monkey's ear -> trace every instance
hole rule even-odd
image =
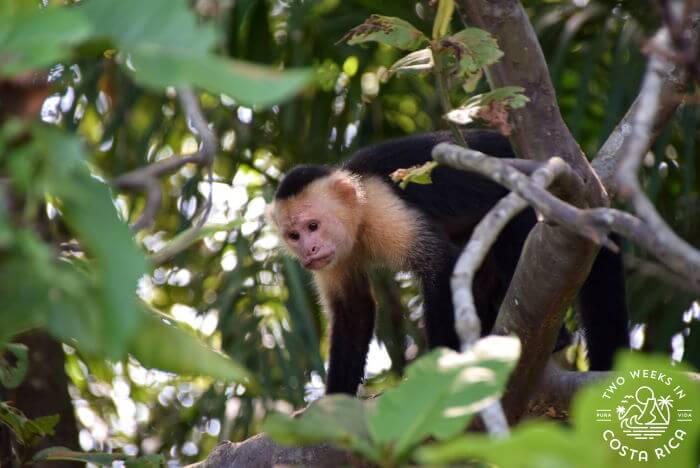
[[[364,199],[364,194],[360,182],[354,177],[346,173],[340,172],[334,175],[331,182],[331,186],[333,191],[338,194],[343,201],[351,203],[361,203]]]

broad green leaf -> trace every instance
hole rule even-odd
[[[519,355],[519,343],[515,337],[488,337],[477,342],[471,351],[459,353],[442,348],[433,351],[417,360],[407,368],[406,379],[401,385],[384,393],[378,400],[376,411],[371,415],[369,426],[374,442],[391,448],[397,460],[403,458],[411,448],[429,436],[441,439],[452,437],[463,431],[473,414],[500,398],[508,376]]]
[[[303,445],[327,442],[352,450],[374,461],[379,461],[380,454],[372,444],[367,425],[367,419],[373,408],[373,402],[361,400],[344,395],[330,395],[315,401],[304,411],[302,415],[296,418],[276,413],[270,414],[263,425],[263,430],[274,440],[285,445]]]
[[[47,435],[53,435],[55,426],[59,420],[59,415],[54,415],[46,416],[33,419],[29,419],[19,410],[10,406],[6,403],[0,401],[0,422],[8,426],[14,433],[17,439],[22,445],[31,446],[38,442],[41,438]]]
[[[75,9],[54,7],[46,8],[37,7],[31,10],[24,9],[16,14],[8,15],[0,15],[0,75],[16,75],[33,69],[45,67],[53,64],[66,58],[70,55],[72,46],[88,38],[92,30],[90,23],[79,13]]]
[[[22,382],[26,374],[28,367],[28,349],[25,345],[18,343],[12,343],[5,346],[4,349],[0,348],[0,355],[4,351],[11,353],[15,358],[16,361],[13,366],[4,367],[0,364],[0,384],[7,388],[15,388]]]
[[[226,382],[237,382],[242,383],[252,390],[256,389],[257,384],[248,370],[228,357],[206,346],[195,337],[173,325],[166,323],[167,318],[144,310],[144,316],[142,324],[138,329],[129,346],[129,351],[143,366],[184,375],[207,375]]]
[[[0,344],[6,343],[13,335],[46,324],[51,308],[49,275],[52,271],[52,259],[48,247],[40,241],[33,232],[19,230],[14,233],[13,242],[7,251],[2,253],[0,265],[0,296],[4,301],[3,310],[0,314]]]
[[[352,29],[342,37],[340,41],[346,42],[350,45],[358,44],[368,42],[377,42],[395,47],[404,50],[415,50],[427,44],[428,40],[424,34],[408,22],[398,18],[378,15],[371,15],[364,23]]]
[[[455,34],[442,38],[439,43],[439,49],[440,53],[445,53],[454,60],[458,67],[459,75],[467,77],[478,72],[481,68],[495,63],[503,54],[499,48],[495,38],[489,32],[476,28],[467,28]]]
[[[101,336],[105,353],[116,358],[124,356],[126,345],[138,326],[141,317],[134,292],[139,278],[146,273],[146,258],[137,248],[127,226],[119,218],[107,186],[89,175],[86,166],[78,162],[84,158],[82,147],[76,138],[67,135],[56,129],[45,127],[36,127],[34,131],[37,140],[46,145],[46,154],[53,170],[47,189],[61,200],[63,216],[66,222],[77,236],[83,248],[93,257],[91,266],[97,276],[99,300],[103,312]]]
[[[671,366],[668,358],[628,353],[619,359],[611,375],[581,389],[575,398],[572,410],[572,427],[566,427],[548,422],[528,422],[517,427],[508,439],[494,439],[479,435],[466,435],[454,440],[419,449],[415,457],[425,464],[451,464],[475,460],[499,466],[530,468],[550,467],[583,468],[595,466],[608,467],[668,467],[694,466],[699,462],[697,450],[700,434],[700,426],[695,418],[700,410],[700,392],[696,384],[687,377],[684,366]],[[621,421],[629,408],[635,409],[638,390],[644,387],[657,391],[659,397],[670,396],[670,423],[659,436],[637,439],[623,431]],[[644,423],[643,408],[655,409],[647,402],[639,407],[637,422]]]
[[[313,79],[313,69],[297,69],[282,71],[241,61],[224,59],[214,56],[181,49],[177,50],[151,46],[141,46],[130,50],[129,71],[135,79],[145,85],[158,89],[162,89],[167,86],[180,86],[195,85],[214,93],[222,93],[231,97],[241,104],[248,106],[269,106],[280,102],[292,96]]]
[[[75,461],[95,464],[99,466],[107,466],[111,467],[115,461],[124,461],[126,467],[133,468],[153,468],[166,466],[166,462],[164,457],[160,455],[149,455],[141,457],[133,457],[122,454],[112,453],[90,453],[74,451],[64,447],[51,447],[41,451],[34,455],[33,461]]]
[[[216,39],[215,29],[210,25],[198,24],[198,19],[185,0],[150,0],[145,2],[141,0],[85,0],[76,8],[93,24],[96,36],[111,38],[120,49],[130,50],[149,44],[174,49],[180,49],[203,53],[212,48]]]
[[[579,468],[620,466],[602,464],[600,451],[592,449],[576,437],[573,431],[550,422],[528,422],[520,425],[514,430],[509,438],[501,439],[475,434],[431,446],[417,449],[416,455],[417,461],[429,465],[435,465],[478,460],[488,461],[496,466],[526,468]]]
[[[672,365],[668,356],[655,356],[638,353],[626,352],[616,358],[614,374],[582,389],[577,395],[572,406],[573,424],[579,440],[586,441],[587,449],[604,451],[603,467],[622,459],[628,463],[622,466],[696,466],[700,461],[700,390],[697,380],[691,380],[686,373],[694,371],[688,366],[678,362]],[[645,439],[634,439],[624,432],[624,420],[636,419],[643,428],[649,420],[663,421],[665,417],[669,417],[669,423],[658,437],[651,436]],[[647,452],[649,460],[645,462],[632,458],[628,449],[627,457],[623,457],[611,444],[613,437],[631,449],[643,450]],[[611,411],[608,422],[600,413],[605,410]],[[639,406],[645,407],[643,411],[632,417]],[[681,441],[676,431],[683,431]],[[658,411],[651,407],[652,402]]]

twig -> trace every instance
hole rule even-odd
[[[630,140],[616,173],[620,197],[630,202],[636,213],[646,226],[649,231],[653,232],[654,243],[662,249],[669,257],[661,260],[674,271],[683,274],[688,270],[692,271],[691,278],[697,278],[697,270],[700,266],[700,252],[672,231],[643,192],[637,176],[642,161],[650,145],[655,116],[660,108],[660,97],[665,77],[671,64],[661,54],[651,53],[639,97],[639,109],[630,124]],[[652,43],[658,49],[667,49],[671,44],[669,31],[663,27],[653,38]],[[657,250],[653,252],[658,257]],[[700,280],[694,282],[700,285]]]
[[[203,142],[198,152],[193,155],[164,159],[122,175],[113,180],[113,186],[125,190],[138,190],[146,192],[146,205],[139,219],[133,224],[132,229],[136,232],[149,226],[153,223],[161,204],[162,192],[158,178],[176,171],[188,163],[192,163],[208,167],[208,180],[210,187],[208,198],[197,225],[201,227],[208,217],[212,203],[212,191],[213,176],[212,163],[219,146],[216,137],[205,121],[196,97],[190,88],[183,88],[177,92],[188,120]]]
[[[624,262],[625,266],[645,276],[659,280],[673,287],[686,292],[700,296],[700,288],[687,281],[686,279],[674,273],[664,266],[652,261],[649,261],[627,253],[624,258]]]
[[[553,222],[567,230],[618,252],[617,246],[607,237],[612,230],[633,241],[651,253],[673,271],[687,278],[694,285],[700,288],[700,253],[669,230],[659,229],[628,213],[610,208],[579,209],[557,198],[542,188],[537,186],[527,177],[499,160],[474,150],[462,148],[448,143],[440,143],[433,150],[433,158],[437,161],[459,169],[474,171],[499,183],[512,191],[517,193],[536,209],[545,220]]]

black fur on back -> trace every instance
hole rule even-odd
[[[330,168],[318,165],[299,165],[288,172],[279,185],[274,199],[281,200],[290,198],[300,193],[311,183],[321,178],[328,176],[332,171]]]
[[[383,178],[394,190],[399,197],[435,219],[452,221],[465,215],[476,222],[501,198],[507,194],[507,190],[497,183],[473,173],[458,170],[445,166],[438,166],[432,173],[433,185],[409,184],[404,190],[390,180],[390,174],[397,169],[420,165],[432,160],[431,152],[434,146],[442,142],[453,142],[451,134],[445,131],[413,135],[390,140],[363,148],[352,155],[343,167],[353,173],[361,175],[374,175]],[[463,134],[470,148],[500,158],[516,158],[507,138],[494,131],[484,130],[466,130]]]

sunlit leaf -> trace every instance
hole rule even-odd
[[[407,368],[406,379],[397,387],[386,391],[378,400],[376,411],[370,416],[369,427],[373,440],[379,444],[390,446],[396,457],[401,458],[416,444],[430,436],[440,439],[445,439],[456,435],[463,431],[473,414],[491,404],[500,397],[510,372],[519,356],[519,343],[515,337],[489,337],[479,341],[470,352],[460,353],[442,348],[433,351],[417,360]]]
[[[154,313],[144,312],[143,325],[138,329],[129,346],[129,351],[143,366],[186,375],[208,375],[223,381],[243,383],[252,390],[257,389],[255,380],[248,370],[230,358],[206,346],[192,335],[171,324],[165,323],[165,319]]]
[[[606,440],[603,435],[606,428],[615,427],[622,433],[616,417],[610,423],[597,416],[603,407],[611,405],[610,392],[607,398],[602,395],[611,387],[612,380],[621,377],[631,383],[630,387],[634,390],[644,385],[642,379],[632,377],[632,372],[646,370],[649,374],[653,371],[662,376],[651,385],[673,393],[673,388],[681,388],[684,396],[674,393],[673,409],[684,409],[686,414],[697,414],[700,409],[700,396],[697,389],[697,383],[690,380],[679,367],[670,366],[666,357],[660,358],[630,353],[621,358],[615,367],[617,372],[585,387],[576,395],[572,411],[573,417],[572,426],[555,425],[549,422],[530,422],[518,426],[508,439],[500,439],[472,434],[417,450],[417,460],[427,464],[451,464],[475,460],[499,466],[516,466],[524,468],[557,467],[585,468],[593,466],[617,467],[640,466],[695,466],[700,432],[700,426],[692,421],[678,421],[674,414],[672,424],[661,438],[634,439],[621,434],[615,443],[611,443],[611,436]],[[674,439],[672,450],[663,450],[677,428],[684,431],[683,439]],[[634,396],[628,390],[620,388],[618,399]],[[646,461],[638,459],[645,456]]]
[[[105,350],[110,356],[119,357],[124,355],[127,342],[136,329],[141,318],[134,293],[138,280],[146,271],[146,262],[143,254],[138,250],[126,225],[119,219],[107,186],[90,176],[85,166],[76,162],[83,158],[83,150],[78,140],[55,129],[38,126],[35,130],[36,137],[47,146],[47,154],[54,167],[54,176],[48,189],[62,201],[63,218],[79,238],[81,244],[94,258],[93,269],[98,276],[100,297],[103,310],[103,329],[101,334]]]

